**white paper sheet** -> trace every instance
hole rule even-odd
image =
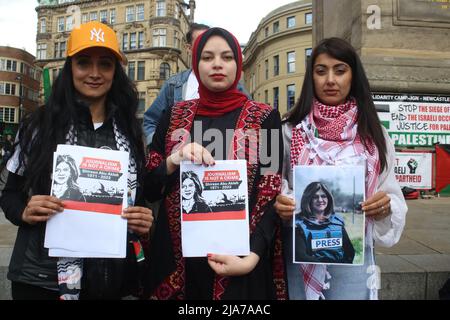
[[[123,258],[126,254],[127,220],[122,218],[120,214],[127,205],[127,186],[129,154],[125,152],[66,145],[58,145],[54,158],[52,186],[52,194],[57,189],[55,179],[59,173],[55,172],[57,155],[63,155],[72,157],[76,164],[79,175],[76,182],[77,188],[76,197],[67,199],[64,194],[61,198],[66,206],[63,212],[57,214],[47,222],[44,245],[49,251],[49,256],[80,257],[118,257]]]
[[[207,167],[186,162],[182,163],[180,169],[180,184],[182,243],[183,257],[203,257],[210,253],[217,254],[238,255],[243,256],[249,254],[249,225],[247,179],[247,169],[245,160],[228,160],[226,161],[216,161],[216,165]],[[192,194],[183,194],[189,187],[192,193],[192,182],[195,178],[191,177],[193,172],[197,176],[203,190],[201,191],[202,204],[195,205],[191,209],[195,211],[195,208],[204,208],[198,212],[187,212],[189,207],[188,201]],[[183,189],[183,174],[187,172],[191,172],[185,180],[186,185]]]

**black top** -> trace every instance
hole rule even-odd
[[[275,293],[271,265],[271,258],[273,251],[274,235],[279,216],[273,211],[273,201],[267,205],[267,209],[250,238],[250,250],[260,256],[260,261],[253,271],[246,275],[238,277],[231,277],[223,299],[275,299]],[[210,151],[215,160],[226,160],[231,144],[226,141],[222,141],[218,136],[231,138],[242,109],[239,108],[220,117],[215,118],[196,115],[190,132],[192,139]],[[176,265],[165,204],[163,200],[160,209],[150,252],[150,269],[147,273],[147,294],[151,295],[153,291],[174,269]],[[215,274],[208,264],[206,258],[184,258],[185,264],[185,299],[213,299],[213,282]],[[145,194],[148,200],[156,201],[165,197],[175,184],[179,184],[180,169],[168,176],[166,172],[166,164],[165,159],[159,166],[148,173],[145,178]],[[149,151],[165,155],[165,141],[170,122],[171,111],[164,114],[157,128]],[[263,165],[259,163],[256,177],[252,186],[249,187],[249,211],[251,220],[251,213],[257,202],[258,183],[261,178],[261,169]],[[278,110],[272,110],[262,124],[262,129],[275,129],[281,126],[280,116]],[[275,150],[275,162],[280,164],[274,172],[280,172],[283,150]],[[273,144],[282,149],[281,134],[278,134],[279,140]],[[211,138],[214,133],[210,131],[205,134],[208,129],[212,129],[221,134]],[[271,146],[269,133],[269,140],[267,145]],[[267,154],[271,154],[270,149]]]
[[[10,263],[7,277],[10,280],[54,290],[58,290],[56,261],[57,263],[57,258],[48,256],[48,249],[44,247],[45,229],[46,223],[38,223],[34,225],[30,225],[22,221],[22,214],[31,195],[36,194],[50,194],[50,190],[40,190],[32,194],[29,194],[23,190],[26,177],[15,174],[5,169],[1,176],[7,176],[6,183],[3,188],[0,199],[0,205],[4,212],[7,219],[19,227]],[[101,127],[96,130],[94,128],[89,110],[80,108],[79,116],[79,120],[76,125],[77,131],[77,145],[98,148],[104,148],[117,150],[112,121],[112,116],[108,117]],[[142,194],[142,189],[138,187],[136,195],[136,205],[143,204],[144,200]]]

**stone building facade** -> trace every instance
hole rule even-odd
[[[254,99],[271,105],[283,114],[292,108],[299,96],[305,71],[306,61],[311,53],[312,43],[312,6],[311,1],[297,1],[277,8],[262,19],[257,28],[252,34],[243,52],[244,56],[244,61],[243,65],[245,86]]]
[[[318,0],[313,2],[314,20],[314,43],[331,36],[337,36],[348,40],[357,50],[362,60],[373,91],[382,92],[398,92],[432,94],[450,94],[450,83],[449,79],[450,69],[450,3],[446,0],[376,0]]]
[[[41,0],[36,10],[38,15],[36,60],[41,67],[49,69],[51,82],[55,79],[64,62],[68,37],[74,25],[94,20],[105,23],[114,29],[118,37],[120,48],[127,58],[128,62],[125,68],[130,78],[135,81],[139,95],[139,106],[138,117],[142,117],[145,110],[157,96],[164,81],[170,76],[189,67],[190,61],[185,49],[185,35],[194,16],[195,1],[171,0]]]

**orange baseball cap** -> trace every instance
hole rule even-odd
[[[69,36],[66,55],[70,57],[85,49],[92,47],[104,47],[111,50],[121,62],[125,62],[124,56],[120,53],[119,46],[116,34],[110,27],[102,23],[95,21],[91,21],[74,28]]]

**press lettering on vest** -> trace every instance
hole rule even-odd
[[[342,238],[327,238],[323,239],[312,239],[311,242],[311,246],[312,250],[326,249],[331,248],[335,248],[342,247]]]

